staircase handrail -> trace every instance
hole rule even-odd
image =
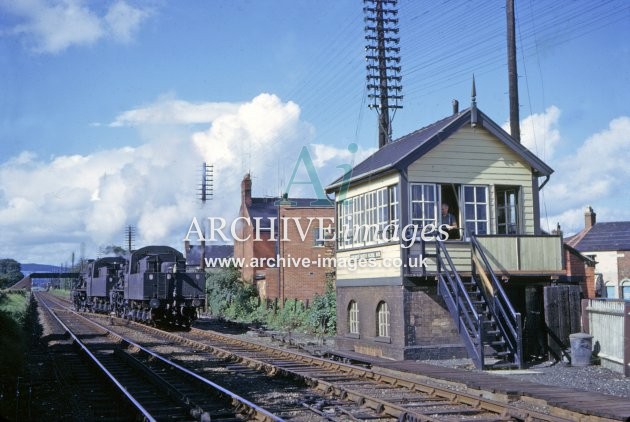
[[[443,284],[444,294],[449,297],[444,297],[452,317],[457,321],[464,324],[465,338],[465,344],[470,356],[479,368],[484,368],[482,320],[480,315],[472,303],[463,283],[449,254],[442,241],[436,239],[436,258],[438,282]],[[471,332],[477,337],[477,345],[471,336]],[[443,261],[444,257],[449,267],[448,271]],[[453,291],[453,296],[449,290],[449,286]],[[462,307],[464,307],[464,311],[461,313]]]
[[[522,334],[522,325],[520,313],[516,312],[503,287],[497,278],[476,236],[472,234],[471,239],[472,250],[471,252],[473,256],[477,255],[482,261],[485,268],[481,268],[490,278],[494,291],[493,298],[489,298],[483,288],[482,293],[490,306],[490,310],[497,321],[499,330],[500,329],[508,341],[508,345],[516,356],[519,367],[522,367],[523,361]],[[504,326],[503,321],[508,322],[507,327]],[[510,337],[507,335],[509,330]]]
[[[461,278],[457,272],[449,253],[448,252],[442,241],[436,240],[438,250],[437,254],[437,258],[441,261],[443,255],[445,257],[450,269],[454,273],[455,277],[455,283],[450,283],[455,285],[459,292],[466,292],[465,288],[461,279]],[[466,303],[467,307],[471,310],[476,320],[479,316],[475,308],[472,303],[468,294],[463,294],[464,298],[466,299]],[[450,274],[447,273],[448,278],[451,279]]]
[[[471,241],[473,248],[472,253],[478,252],[478,255],[481,259],[486,269],[486,273],[490,275],[493,287],[497,290],[502,300],[505,300],[506,305],[512,316],[516,315],[517,313],[514,309],[511,303],[507,298],[507,296],[501,284],[498,280],[476,236],[472,234]]]

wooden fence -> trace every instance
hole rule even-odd
[[[584,331],[592,335],[594,348],[601,360],[602,366],[630,377],[630,301],[601,299],[583,299],[582,304],[583,311],[582,322]]]

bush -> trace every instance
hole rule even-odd
[[[258,299],[257,292],[254,286],[246,284],[240,279],[240,273],[232,267],[213,272],[207,275],[206,282],[208,297],[208,306],[210,314],[221,316],[233,320],[244,322],[252,322],[249,317],[252,315],[258,306]]]
[[[0,295],[0,390],[13,385],[13,380],[20,375],[24,368],[25,357],[27,352],[27,343],[29,326],[27,326],[28,304],[27,295],[25,291],[17,291],[13,292],[6,292]]]
[[[322,295],[316,295],[313,300],[309,312],[307,322],[310,330],[316,334],[321,335],[334,335],[336,332],[336,294],[332,279],[333,278],[328,278],[326,285],[326,292]]]
[[[275,304],[268,308],[267,302],[261,300],[255,287],[241,280],[239,271],[233,267],[207,273],[208,310],[211,314],[238,322],[263,324],[269,328],[290,332],[298,331],[321,335],[334,335],[336,328],[336,300],[332,277],[328,277],[325,294],[321,295],[316,295],[307,309],[301,301],[293,299],[286,300],[283,306],[279,309],[275,309]]]

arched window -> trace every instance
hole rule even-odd
[[[348,329],[350,334],[359,334],[359,311],[357,301],[351,300],[348,306]]]
[[[379,337],[390,337],[390,314],[387,303],[381,300],[377,307],[377,333]]]
[[[627,278],[621,281],[622,297],[625,300],[630,300],[630,279]]]

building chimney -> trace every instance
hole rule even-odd
[[[560,223],[558,221],[557,224],[556,229],[552,230],[552,234],[555,235],[560,236],[562,239],[563,235],[563,234]]]
[[[244,177],[241,184],[242,203],[245,203],[248,207],[252,205],[251,191],[252,185],[251,178],[249,173],[247,173]]]
[[[459,112],[459,104],[458,100],[454,99],[453,98],[452,103],[453,115],[460,113]]]
[[[205,263],[207,262],[205,261],[206,255],[206,244],[205,240],[201,240],[200,245],[200,263],[199,268],[204,271],[206,267]]]
[[[596,214],[591,206],[587,206],[585,210],[585,215],[584,213],[585,221],[585,229],[589,229],[593,227],[596,223]]]

